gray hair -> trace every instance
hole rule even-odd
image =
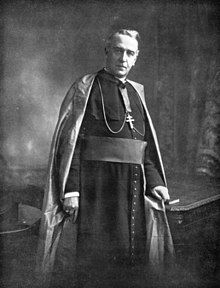
[[[127,29],[119,29],[121,30],[117,30],[110,34],[108,38],[106,39],[105,43],[105,47],[106,47],[110,46],[112,39],[116,34],[123,35],[127,35],[131,37],[132,38],[136,39],[138,43],[140,41],[140,37],[139,33],[135,30]]]

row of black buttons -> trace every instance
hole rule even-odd
[[[138,167],[139,169],[138,165],[135,165],[134,168],[134,174],[132,186],[132,196],[133,194],[132,203],[131,220],[131,259],[132,263],[134,261],[135,239],[135,218],[137,199],[137,195],[138,189],[137,185],[138,181],[137,182],[138,176]]]

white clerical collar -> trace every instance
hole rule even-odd
[[[111,73],[110,73],[106,67],[104,67],[104,70],[109,73],[113,75],[115,78],[119,80],[123,83],[127,82],[126,81],[126,77],[121,78],[117,77]]]

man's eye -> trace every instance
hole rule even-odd
[[[114,46],[114,51],[117,53],[123,53],[123,50],[119,48],[115,47]]]
[[[127,55],[130,56],[134,56],[135,54],[135,52],[131,51],[127,51]]]
[[[135,54],[135,52],[130,50],[125,50],[121,48],[117,47],[114,47],[113,49],[114,53],[119,54],[123,54],[125,51],[128,57],[133,57]]]

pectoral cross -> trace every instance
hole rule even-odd
[[[132,117],[134,116],[132,116],[128,113],[126,117],[126,122],[130,123],[129,124],[131,129],[135,128],[134,127],[133,122],[136,120]]]

